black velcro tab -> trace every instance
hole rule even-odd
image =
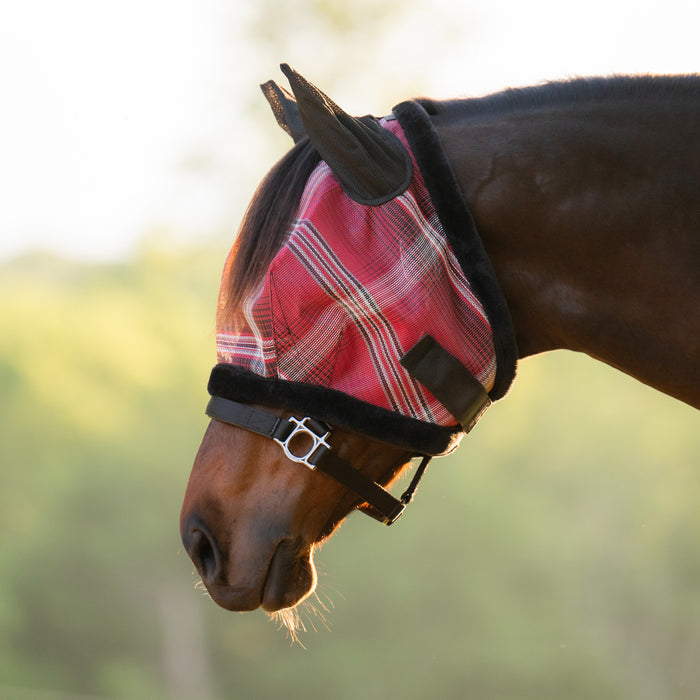
[[[447,351],[430,336],[426,335],[401,358],[400,362],[410,375],[426,387],[435,398],[442,403],[468,434],[486,410],[491,404],[491,400],[481,384],[461,362]]]

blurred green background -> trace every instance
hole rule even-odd
[[[23,25],[0,15],[0,46],[18,51],[0,64],[11,93],[0,138],[4,153],[18,155],[17,168],[0,177],[0,250],[0,310],[0,700],[150,700],[464,698],[479,700],[691,700],[700,688],[700,413],[585,357],[560,352],[522,362],[512,394],[492,408],[454,456],[434,461],[408,514],[391,529],[355,514],[316,557],[320,572],[319,596],[301,614],[307,630],[296,645],[262,613],[227,613],[208,600],[179,541],[178,516],[189,470],[205,426],[206,381],[214,358],[213,320],[220,273],[238,221],[256,182],[288,145],[259,94],[256,84],[277,74],[277,63],[288,60],[351,112],[385,114],[397,101],[416,94],[447,97],[576,73],[691,70],[697,66],[696,15],[685,0],[669,0],[662,15],[643,3],[590,0],[585,14],[554,0],[471,2],[411,0],[398,6],[324,0],[80,2],[52,3],[27,0]],[[171,105],[170,87],[209,89],[213,116],[204,136],[177,132],[165,197],[155,185],[148,147],[201,99],[184,90]],[[135,242],[119,254],[97,252],[114,231]],[[209,57],[215,77],[196,62],[200,45],[220,47]],[[157,199],[160,210],[142,217],[139,206]],[[36,245],[68,251],[63,255],[32,250]],[[42,243],[42,230],[53,231],[54,243]],[[141,73],[147,86],[131,90]],[[65,228],[50,226],[65,214]]]

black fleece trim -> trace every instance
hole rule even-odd
[[[405,133],[448,240],[474,292],[484,308],[493,332],[497,366],[494,386],[489,394],[494,401],[503,397],[508,391],[515,376],[518,354],[510,313],[489,259],[484,248],[469,208],[450,163],[445,154],[436,130],[429,116],[439,111],[439,103],[427,100],[403,102],[394,108],[394,113]]]
[[[460,425],[450,428],[427,423],[372,405],[338,391],[324,387],[260,376],[227,364],[218,364],[212,369],[207,390],[211,395],[245,403],[252,403],[282,408],[308,415],[334,426],[344,427],[367,436],[420,454],[436,456],[452,451],[457,445],[463,434]]]

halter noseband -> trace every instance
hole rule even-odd
[[[409,486],[398,500],[382,487],[334,452],[328,440],[333,430],[328,424],[308,416],[284,418],[259,408],[218,395],[210,388],[211,398],[206,409],[207,415],[217,420],[242,428],[271,439],[280,445],[287,458],[311,469],[324,472],[351,490],[371,507],[362,511],[384,524],[391,525],[398,519],[412,498],[432,456],[417,452],[422,460]],[[458,360],[451,355],[430,336],[426,335],[400,359],[400,363],[414,378],[425,386],[454,416],[466,434],[470,431],[492,402],[484,388]],[[310,447],[304,447],[304,438],[312,440]]]
[[[387,525],[391,525],[400,517],[406,506],[410,502],[431,457],[424,456],[408,488],[399,500],[345,460],[336,455],[328,441],[333,429],[322,422],[307,416],[300,420],[294,417],[287,419],[258,408],[217,396],[212,396],[205,411],[210,417],[272,439],[279,444],[288,458],[313,470],[317,469],[329,475],[351,490],[371,506],[365,513]],[[302,455],[298,444],[303,437],[311,438],[312,445]]]

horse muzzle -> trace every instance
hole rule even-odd
[[[194,514],[183,519],[181,527],[182,541],[206,588],[215,603],[227,610],[241,612],[254,610],[261,606],[266,612],[275,612],[282,609],[292,607],[308,596],[315,588],[317,579],[313,559],[313,546],[304,546],[299,537],[288,536],[258,537],[245,537],[246,542],[237,541],[234,548],[230,543],[219,542],[212,531],[200,516]]]

